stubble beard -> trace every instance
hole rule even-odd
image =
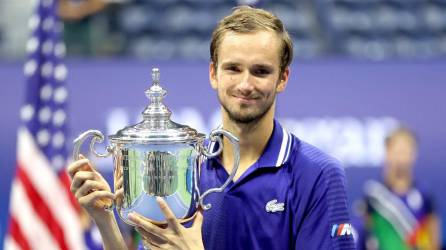
[[[270,111],[273,106],[275,96],[272,100],[268,100],[268,103],[266,103],[258,108],[255,109],[251,111],[249,110],[244,110],[242,109],[246,109],[242,106],[243,107],[232,107],[228,104],[223,102],[219,96],[219,100],[221,105],[227,114],[230,120],[238,124],[246,125],[255,124],[259,121]],[[249,107],[245,108],[249,109]],[[238,109],[240,110],[235,110]]]

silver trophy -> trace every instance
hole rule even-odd
[[[226,130],[218,129],[211,132],[208,142],[216,142],[218,150],[210,153],[205,145],[205,135],[187,126],[170,121],[171,111],[161,102],[167,92],[160,86],[160,72],[156,68],[152,70],[152,86],[146,91],[146,95],[150,99],[150,103],[142,113],[144,119],[140,123],[120,129],[115,135],[108,136],[111,145],[107,146],[104,154],[98,153],[95,149],[95,143],[104,141],[104,136],[99,130],[89,130],[81,134],[74,141],[73,159],[79,159],[80,148],[86,139],[91,138],[90,149],[93,154],[99,157],[113,156],[114,164],[114,191],[117,198],[113,201],[105,202],[110,209],[115,206],[122,220],[128,224],[134,225],[128,218],[129,213],[136,212],[144,216],[155,224],[161,225],[167,223],[156,201],[156,197],[162,197],[181,223],[191,220],[195,215],[199,207],[204,210],[211,209],[211,204],[205,204],[205,197],[212,193],[223,191],[232,180],[237,170],[240,160],[238,139]],[[200,166],[204,159],[220,156],[223,146],[223,136],[227,137],[232,144],[234,155],[233,168],[228,178],[222,186],[205,190],[199,190]]]

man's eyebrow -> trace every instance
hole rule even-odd
[[[270,69],[274,69],[274,65],[270,64],[265,64],[261,63],[259,64],[255,64],[251,66],[254,68],[261,68]]]
[[[229,62],[224,62],[222,63],[222,67],[232,66],[236,66],[240,65],[240,63],[228,61]]]
[[[273,67],[273,65],[272,64],[264,63],[256,63],[258,64],[253,64],[253,66],[258,67]]]
[[[259,64],[255,64],[251,65],[251,67],[260,68],[274,68],[274,66],[273,64],[261,63],[257,63]],[[228,61],[227,62],[223,62],[221,65],[224,67],[231,66],[237,66],[241,65],[241,63]]]

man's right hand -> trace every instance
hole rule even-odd
[[[105,219],[105,218],[109,212],[105,209],[111,206],[115,196],[111,191],[110,187],[102,175],[93,168],[89,160],[80,155],[80,159],[74,162],[68,166],[68,173],[72,179],[71,186],[71,191],[74,195],[79,203],[95,221],[98,220]]]

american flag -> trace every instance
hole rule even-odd
[[[36,6],[36,10],[29,20],[31,36],[26,45],[28,57],[24,67],[24,72],[26,79],[26,93],[25,102],[21,110],[22,124],[18,131],[16,176],[13,181],[11,190],[9,214],[9,228],[4,243],[4,249],[8,250],[19,249],[85,249],[84,240],[79,217],[79,208],[69,190],[69,178],[66,173],[67,155],[66,140],[67,136],[66,111],[67,90],[64,83],[67,75],[67,69],[63,61],[65,53],[65,46],[60,38],[63,27],[57,16],[57,0],[39,0]]]

